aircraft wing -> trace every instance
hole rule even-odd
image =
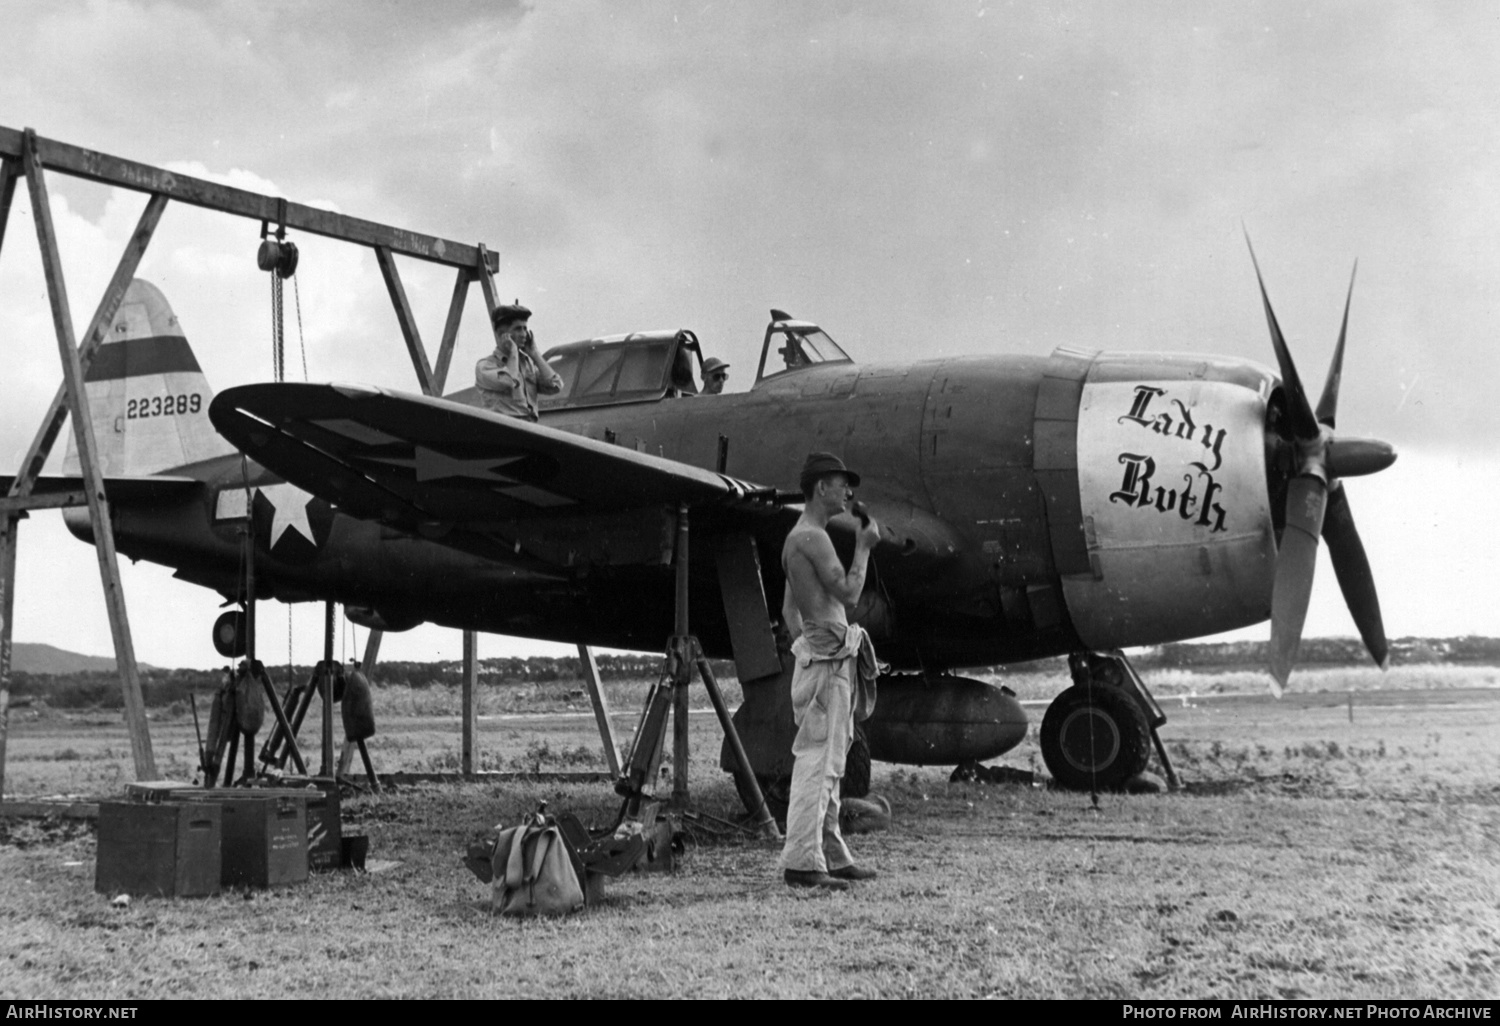
[[[773,490],[679,462],[448,401],[365,386],[281,383],[241,386],[221,392],[210,405],[210,419],[222,435],[261,465],[353,516],[376,521],[435,540],[447,540],[450,532],[510,535],[507,525],[596,518],[678,503],[778,513]],[[449,544],[477,550],[455,538]]]

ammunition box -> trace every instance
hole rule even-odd
[[[101,802],[99,814],[95,890],[108,895],[123,893],[140,896],[203,897],[219,893],[221,885],[222,810],[217,803],[183,803]]]
[[[222,808],[222,885],[260,888],[286,886],[306,882],[309,874],[306,797],[302,796],[276,795],[266,796],[247,790],[230,797],[218,791],[212,800]]]

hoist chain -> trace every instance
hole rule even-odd
[[[274,380],[281,383],[284,379],[284,341],[283,318],[283,294],[281,277],[273,271],[270,276],[271,285],[273,363]]]

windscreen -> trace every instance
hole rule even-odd
[[[849,356],[822,330],[815,328],[786,329],[772,334],[768,340],[769,351],[764,357],[762,379],[770,377],[793,370],[826,363],[852,362]]]

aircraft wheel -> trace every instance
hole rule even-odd
[[[1147,719],[1133,698],[1121,688],[1096,684],[1092,687],[1075,685],[1058,696],[1047,709],[1038,737],[1044,760],[1052,776],[1060,785],[1077,790],[1121,790],[1129,779],[1146,769],[1152,746]]]
[[[247,617],[243,610],[230,610],[219,616],[213,625],[212,636],[214,647],[219,654],[226,658],[240,658],[246,654]]]

